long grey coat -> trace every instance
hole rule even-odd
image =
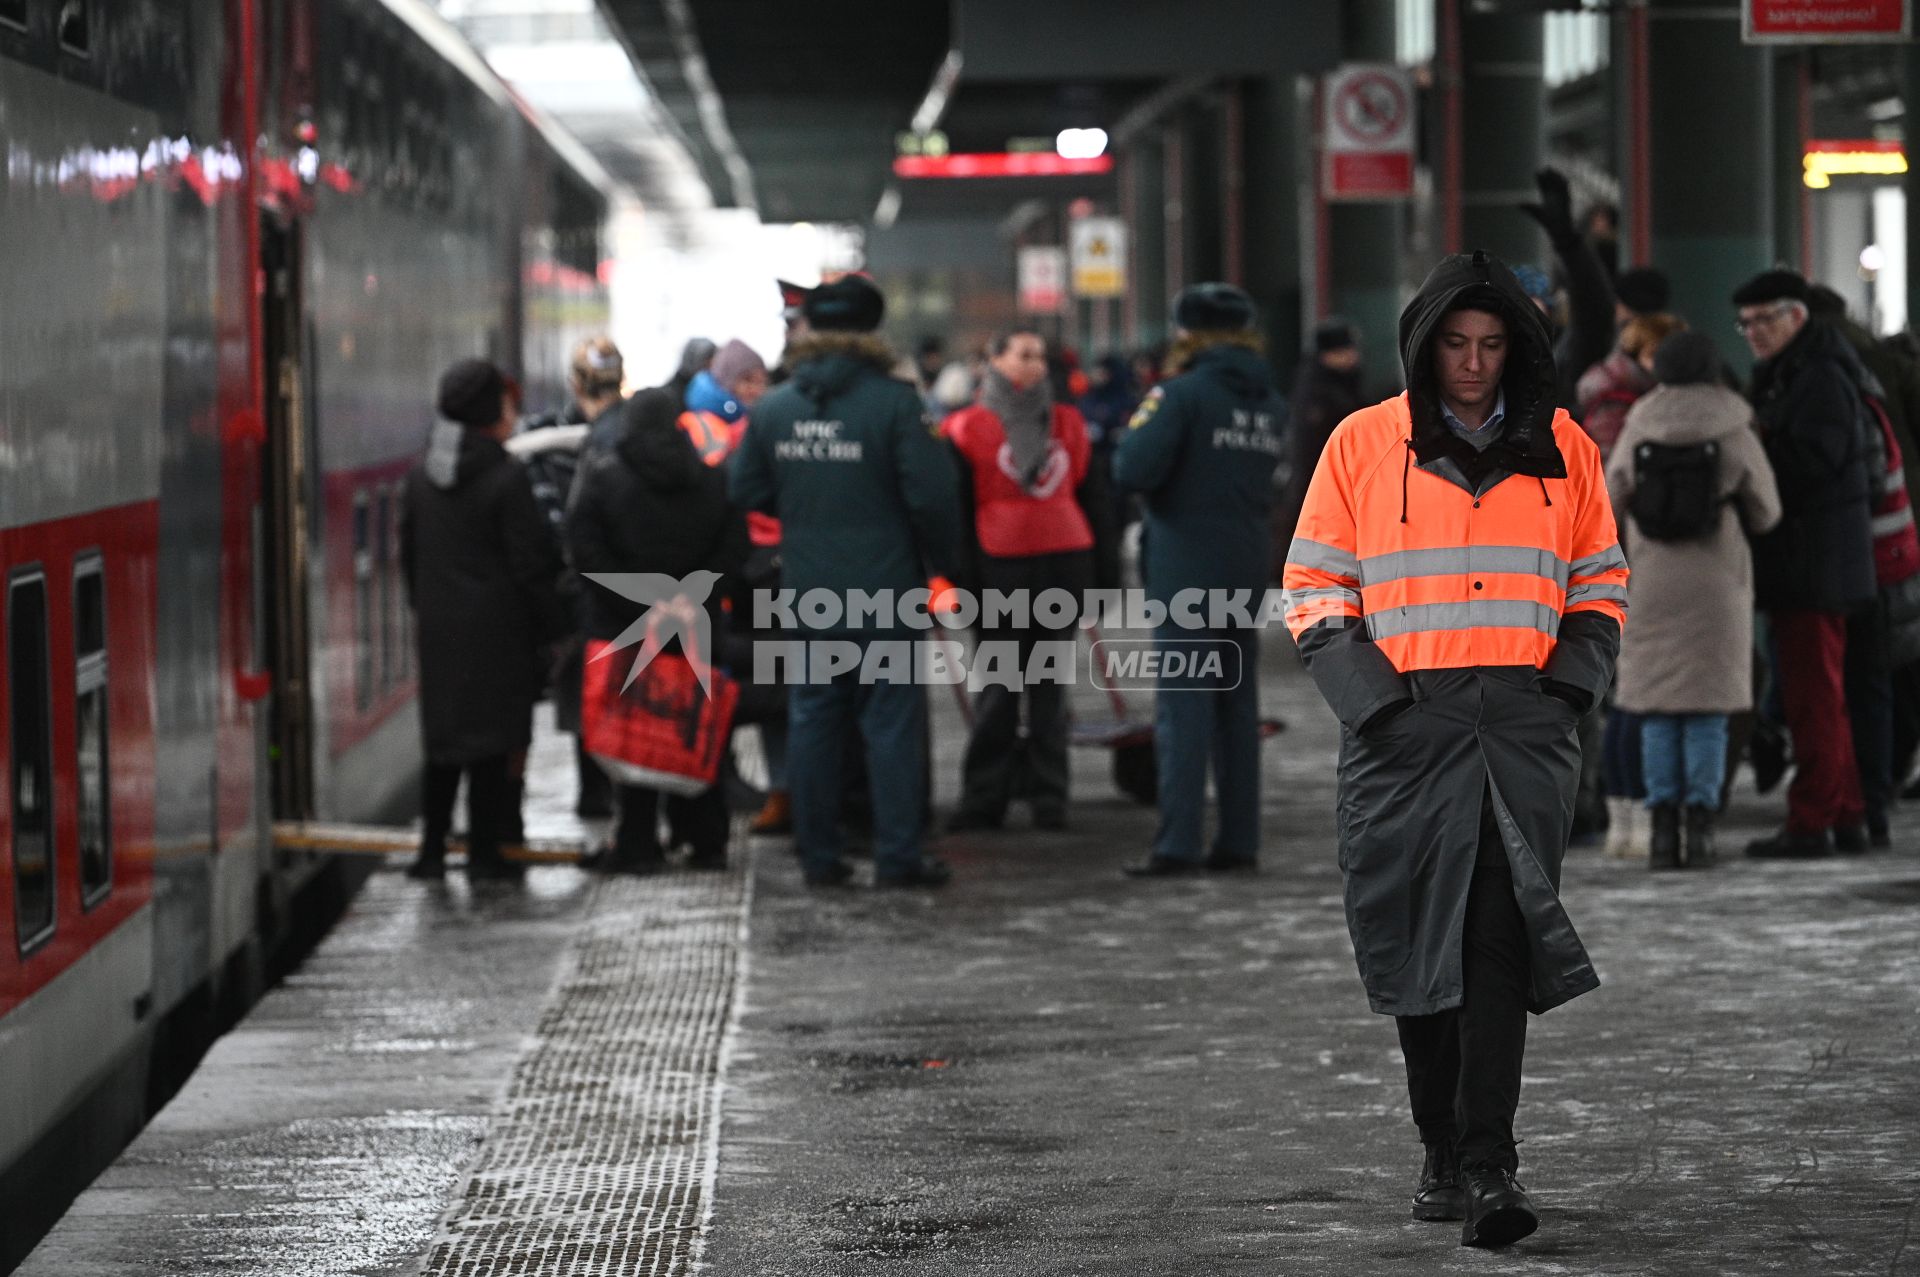
[[[1632,570],[1628,593],[1632,622],[1624,634],[1616,682],[1616,704],[1632,713],[1733,713],[1752,707],[1751,647],[1754,600],[1752,558],[1747,537],[1772,530],[1781,517],[1781,499],[1747,402],[1717,384],[1659,386],[1633,404],[1608,466],[1607,480]],[[1683,446],[1712,441],[1720,444],[1720,492],[1728,502],[1715,534],[1693,542],[1660,541],[1643,535],[1626,513],[1634,488],[1634,450],[1643,441]]]

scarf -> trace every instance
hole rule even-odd
[[[1014,469],[1022,486],[1031,491],[1045,467],[1050,453],[1052,410],[1051,386],[1045,377],[1024,392],[990,366],[985,373],[978,401],[1000,419],[1009,446]]]

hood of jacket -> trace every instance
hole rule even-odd
[[[615,446],[615,455],[635,476],[642,488],[658,492],[677,492],[696,486],[708,469],[688,435],[679,428],[677,406],[669,393],[661,390],[640,391],[628,404],[626,428]]]
[[[728,423],[734,422],[745,414],[745,408],[718,381],[710,371],[701,371],[695,375],[688,387],[684,405],[689,411],[710,413]]]
[[[1490,467],[1541,478],[1565,478],[1568,471],[1553,436],[1552,423],[1557,408],[1558,384],[1551,339],[1545,319],[1508,268],[1484,252],[1450,255],[1437,264],[1400,316],[1399,337],[1411,413],[1413,451],[1423,465],[1450,456],[1469,474]],[[1506,403],[1502,437],[1482,453],[1454,433],[1442,419],[1439,389],[1433,366],[1433,345],[1443,316],[1462,307],[1484,310],[1504,318],[1509,336],[1507,359],[1501,383]]]
[[[1658,385],[1639,398],[1629,411],[1628,422],[1642,441],[1681,445],[1727,439],[1752,428],[1753,410],[1742,396],[1716,383]]]
[[[506,458],[506,450],[497,440],[457,423],[442,420],[435,422],[430,431],[428,445],[423,461],[423,470],[428,481],[437,488],[449,491],[463,486]]]
[[[890,376],[896,357],[884,341],[875,334],[827,332],[811,334],[794,343],[788,353],[793,382],[809,400],[818,403],[844,393],[868,369],[876,370],[884,376]]]

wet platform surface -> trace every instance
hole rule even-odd
[[[1264,707],[1293,726],[1266,746],[1265,870],[1260,876],[1132,883],[1116,872],[1145,845],[1151,815],[1113,793],[1103,754],[1076,754],[1074,830],[1034,834],[1017,811],[1007,832],[941,839],[957,880],[945,893],[808,894],[781,843],[762,840],[741,872],[595,883],[573,868],[536,868],[523,888],[430,887],[380,873],[307,966],[263,1002],[21,1269],[31,1274],[164,1273],[1270,1274],[1368,1273],[1920,1274],[1920,813],[1909,812],[1893,853],[1807,864],[1728,863],[1715,873],[1663,875],[1575,850],[1562,892],[1603,977],[1601,990],[1532,1022],[1521,1119],[1522,1175],[1543,1211],[1541,1232],[1503,1253],[1462,1251],[1456,1226],[1411,1222],[1404,1204],[1420,1159],[1392,1025],[1366,1010],[1345,931],[1332,846],[1334,726],[1291,659],[1270,654]],[[571,779],[556,751],[536,774],[532,827],[564,821]],[[950,807],[962,729],[949,697],[936,695],[939,793]],[[1763,831],[1779,801],[1742,797],[1728,840]]]

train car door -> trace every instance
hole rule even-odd
[[[270,211],[262,213],[261,235],[263,364],[266,384],[266,443],[263,451],[261,553],[256,556],[259,575],[256,594],[273,680],[268,746],[272,809],[275,820],[309,819],[314,812],[314,727],[312,698],[309,581],[311,519],[309,486],[311,446],[304,353],[306,342],[299,223]]]

